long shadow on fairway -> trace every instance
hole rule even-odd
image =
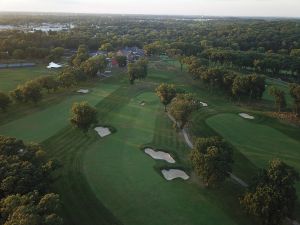
[[[60,194],[63,203],[62,210],[62,215],[67,225],[98,225],[118,225],[122,223],[98,200],[87,181],[83,173],[83,160],[85,153],[89,150],[89,146],[96,142],[101,141],[97,135],[92,131],[85,135],[79,131],[74,129],[70,126],[68,126],[52,137],[42,143],[51,158],[57,158],[64,166],[55,173],[56,181],[52,188],[56,192]],[[138,85],[140,86],[122,86],[118,89],[106,97],[99,103],[96,106],[98,113],[99,122],[103,122],[108,123],[111,115],[116,113],[126,105],[128,104],[131,98],[143,91],[148,90],[148,86]]]

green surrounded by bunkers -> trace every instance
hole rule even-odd
[[[0,133],[26,140],[39,142],[47,150],[49,157],[58,159],[62,166],[54,175],[55,181],[51,189],[60,194],[63,203],[62,214],[66,224],[119,224],[130,225],[147,224],[151,225],[182,224],[193,225],[226,224],[230,225],[239,224],[249,225],[255,223],[243,212],[237,199],[245,189],[229,178],[219,190],[207,189],[200,183],[191,170],[188,158],[190,150],[181,135],[173,127],[153,89],[162,82],[173,83],[183,89],[194,93],[210,106],[201,109],[193,115],[195,121],[191,129],[191,136],[205,136],[205,133],[218,134],[226,139],[235,149],[235,160],[234,173],[245,177],[249,174],[255,174],[257,169],[263,166],[274,157],[279,157],[299,171],[299,154],[300,144],[296,137],[289,134],[296,129],[275,120],[269,121],[253,110],[250,114],[259,117],[249,121],[238,116],[238,112],[243,112],[248,109],[235,105],[223,96],[192,84],[191,78],[181,71],[178,64],[169,60],[150,62],[149,75],[145,80],[137,81],[135,85],[129,85],[125,73],[115,74],[110,78],[94,83],[89,94],[81,95],[75,93],[69,94],[61,101],[35,111],[28,115],[16,118],[0,126]],[[70,126],[69,120],[71,103],[86,100],[97,108],[99,124],[113,127],[116,131],[102,139],[92,128],[86,135]],[[172,153],[176,161],[174,165],[152,159],[141,150],[146,145]],[[190,175],[190,179],[186,181],[178,179],[166,181],[160,172],[162,168],[179,168],[184,170]],[[299,182],[297,188],[299,196]]]

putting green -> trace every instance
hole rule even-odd
[[[101,84],[95,88],[92,88],[90,93],[85,95],[76,93],[70,97],[60,103],[46,108],[45,110],[39,111],[29,115],[13,121],[0,127],[0,131],[1,135],[12,136],[27,141],[41,142],[50,137],[69,124],[68,119],[70,115],[70,108],[74,102],[83,101],[88,101],[91,105],[95,105],[99,102],[105,97],[118,88],[118,85]]]
[[[167,181],[154,169],[156,162],[138,149],[140,145],[151,142],[154,137],[156,117],[162,115],[158,115],[158,107],[161,107],[156,96],[152,93],[143,93],[132,100],[117,113],[110,115],[110,124],[117,128],[116,133],[94,143],[86,152],[83,163],[83,170],[89,184],[97,197],[123,224],[134,225],[142,224],[147,225],[163,225],[170,224],[175,225],[190,224],[188,225],[197,224],[237,224],[225,212],[216,205],[210,201],[210,198],[205,196],[206,191],[181,180]],[[139,103],[142,100],[146,102],[145,106],[140,106]],[[171,123],[168,121],[170,128],[168,132],[172,132]]]
[[[220,114],[206,119],[206,123],[233,145],[249,159],[252,163],[258,167],[265,167],[270,160],[274,158],[279,158],[300,172],[300,142],[282,133],[277,130],[263,124],[260,124],[255,121],[251,121],[244,119],[237,115],[231,114]],[[300,185],[298,181],[297,185],[298,195],[300,194]]]

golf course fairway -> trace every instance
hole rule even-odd
[[[206,123],[222,136],[242,153],[254,164],[259,168],[265,167],[271,158],[279,158],[288,164],[300,171],[299,160],[300,162],[300,142],[288,136],[273,128],[263,124],[260,124],[254,121],[241,118],[239,115],[231,114],[218,114],[207,119]],[[298,195],[300,194],[300,182],[296,184]]]

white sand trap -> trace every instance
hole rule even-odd
[[[203,107],[208,107],[208,104],[203,102],[200,102],[200,105],[201,103]]]
[[[111,132],[108,128],[102,127],[96,127],[94,130],[101,136],[99,137],[104,137],[110,135],[111,133]]]
[[[89,90],[85,89],[81,89],[76,92],[80,93],[85,94],[89,93]]]
[[[251,119],[252,121],[255,117],[245,113],[241,113],[238,115],[246,119]]]
[[[170,154],[160,151],[154,151],[154,150],[150,148],[146,148],[144,151],[145,153],[149,155],[154,159],[160,160],[164,160],[168,162],[169,163],[175,163],[175,161]]]
[[[166,180],[170,181],[171,180],[178,178],[180,178],[184,180],[190,179],[189,178],[189,177],[184,171],[177,169],[172,169],[168,170],[163,170],[161,171]]]
[[[140,103],[141,106],[145,106],[146,103],[143,101],[141,102]]]

